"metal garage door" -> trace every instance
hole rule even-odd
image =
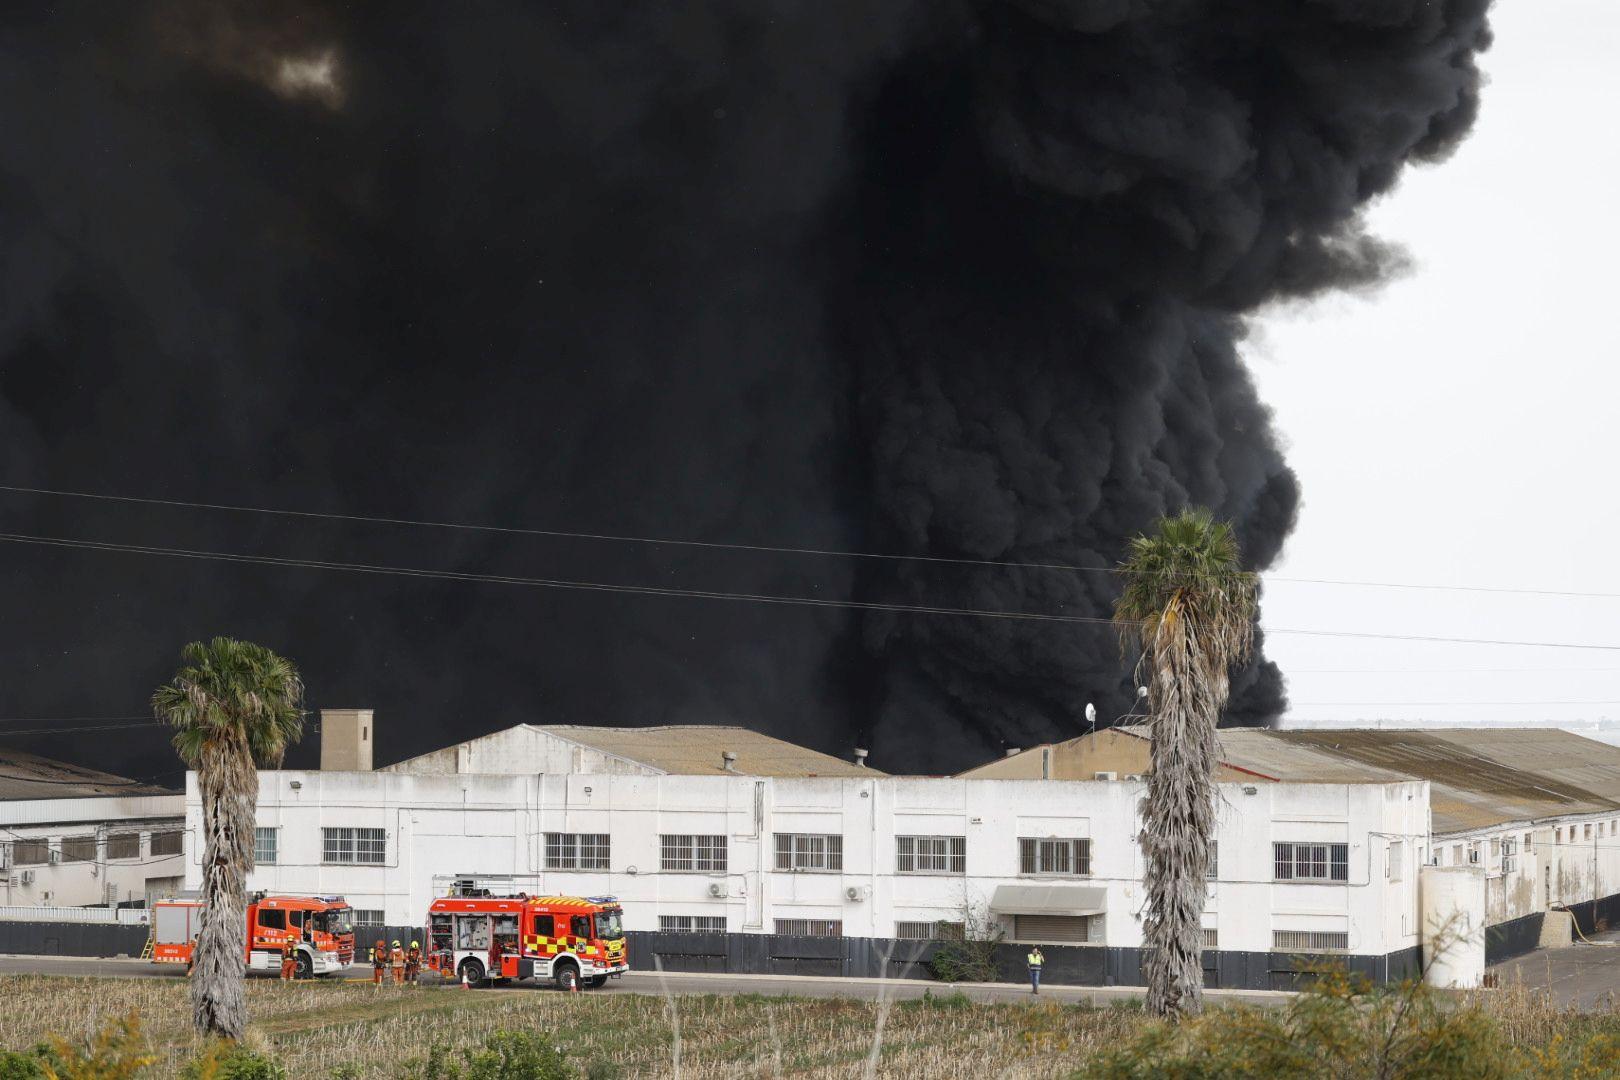
[[[1015,940],[1022,942],[1068,943],[1084,943],[1090,940],[1091,916],[1017,915],[1015,919]]]

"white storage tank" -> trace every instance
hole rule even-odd
[[[1481,984],[1485,967],[1485,927],[1486,911],[1484,870],[1478,866],[1426,866],[1419,869],[1419,925],[1425,982],[1439,988],[1474,988]]]

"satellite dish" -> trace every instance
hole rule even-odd
[[[1085,707],[1085,716],[1087,721],[1094,727],[1096,723],[1097,715],[1094,704],[1088,702]]]
[[[1137,687],[1137,696],[1139,699],[1148,697],[1148,688],[1144,686]]]

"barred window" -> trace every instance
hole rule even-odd
[[[723,933],[727,931],[727,922],[724,916],[659,915],[659,930],[665,932],[688,933]]]
[[[661,835],[661,867],[664,871],[685,872],[725,872],[727,868],[727,837],[723,835]]]
[[[135,832],[109,834],[107,841],[107,856],[109,860],[136,858],[140,857],[140,834]]]
[[[1515,872],[1516,867],[1516,857],[1518,850],[1518,839],[1513,837],[1502,838],[1500,851],[1501,863],[1501,869],[1504,874]]]
[[[1218,950],[1218,932],[1217,928],[1206,927],[1202,929],[1202,948],[1208,950]]]
[[[1208,851],[1208,862],[1205,875],[1207,880],[1217,880],[1219,875],[1218,865],[1218,842],[1211,840]]]
[[[953,836],[897,836],[897,873],[938,873],[965,874],[965,837]]]
[[[796,834],[776,833],[775,838],[775,869],[786,871],[842,871],[842,836],[835,834]]]
[[[362,909],[354,908],[352,912],[352,922],[355,927],[382,927],[384,923],[384,909]]]
[[[1274,843],[1274,879],[1279,881],[1348,882],[1348,844]]]
[[[276,865],[278,857],[278,829],[273,827],[256,827],[254,835],[254,854],[255,864],[259,866]]]
[[[150,838],[150,855],[155,856],[165,856],[182,855],[184,848],[184,832],[177,830],[172,831],[152,832]]]
[[[1348,951],[1348,933],[1344,931],[1295,931],[1273,930],[1273,951],[1304,953],[1343,952]]]
[[[61,842],[62,862],[76,862],[95,861],[97,857],[97,840],[94,835],[64,837]]]
[[[795,919],[775,919],[775,933],[779,935],[831,937],[840,937],[843,933],[841,920]]]
[[[49,850],[48,841],[44,839],[36,840],[18,840],[13,845],[13,865],[20,866],[43,864],[49,862]]]
[[[1021,875],[1052,875],[1085,876],[1090,874],[1090,838],[1047,839],[1019,838]]]
[[[337,827],[322,829],[323,839],[323,862],[329,864],[360,865],[385,865],[387,860],[386,849],[386,829],[378,828]]]
[[[608,870],[611,862],[609,834],[589,834],[545,833],[545,864],[548,869]]]
[[[940,920],[933,921],[897,921],[895,925],[895,938],[902,940],[929,941],[962,941],[965,937],[965,923]]]

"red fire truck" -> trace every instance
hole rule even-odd
[[[425,930],[427,965],[443,977],[476,986],[485,982],[524,979],[551,980],[561,989],[572,990],[579,986],[597,988],[628,970],[628,953],[623,934],[621,907],[615,897],[528,896],[524,894],[497,897],[484,890],[455,888],[450,895],[433,901]]]
[[[300,941],[296,961],[298,978],[340,973],[354,961],[353,911],[341,896],[271,896],[260,893],[251,895],[246,915],[245,954],[248,971],[280,971],[282,943],[290,936]],[[199,899],[163,899],[153,903],[152,960],[160,964],[190,964],[195,938],[201,927],[202,905]]]

